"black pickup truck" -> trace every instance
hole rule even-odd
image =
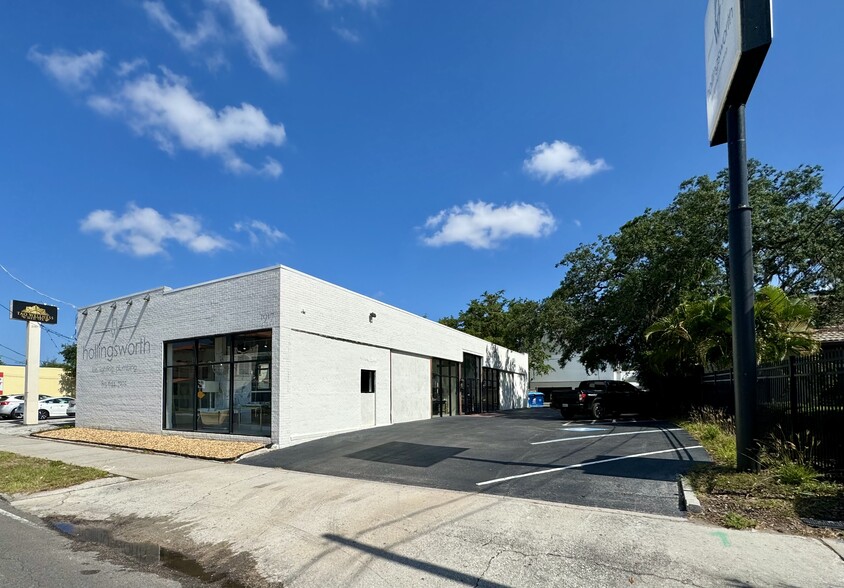
[[[551,396],[551,407],[560,409],[563,418],[570,418],[576,414],[581,413],[589,414],[596,419],[605,418],[608,414],[632,412],[639,413],[645,409],[645,394],[638,388],[628,382],[611,380],[584,380],[576,388],[567,390],[554,390]]]

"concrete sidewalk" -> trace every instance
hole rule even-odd
[[[12,505],[36,515],[95,522],[127,541],[151,541],[193,557],[212,569],[230,570],[233,576],[255,585],[313,586],[683,586],[844,586],[844,544],[800,537],[715,528],[666,517],[571,506],[529,500],[398,485],[76,445],[32,438],[7,436],[0,439],[0,450],[98,467],[135,480],[94,487],[73,489],[16,499]]]

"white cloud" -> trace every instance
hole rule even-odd
[[[247,234],[251,245],[256,247],[262,244],[267,245],[271,245],[283,240],[288,240],[288,236],[278,229],[258,220],[253,220],[245,222],[239,222],[234,225],[235,232],[243,232]]]
[[[609,165],[602,159],[597,159],[591,162],[584,158],[580,147],[558,140],[551,143],[543,143],[532,148],[530,158],[524,161],[523,167],[526,172],[547,182],[555,178],[569,180],[586,178],[601,171],[609,169]]]
[[[331,29],[343,40],[354,44],[360,42],[360,36],[356,32],[344,27],[335,26]]]
[[[180,25],[169,12],[162,1],[156,0],[143,1],[143,7],[150,19],[158,24],[176,39],[182,49],[192,51],[210,39],[217,37],[219,34],[216,22],[210,12],[204,11],[194,31],[190,32]]]
[[[497,207],[492,204],[479,201],[467,203],[461,207],[455,206],[448,210],[443,210],[426,220],[425,228],[436,232],[422,240],[429,246],[439,246],[457,243],[462,243],[474,249],[485,249],[494,248],[506,239],[519,236],[537,238],[550,234],[555,228],[555,220],[549,211],[526,203],[516,203]]]
[[[197,253],[207,253],[230,247],[230,243],[222,238],[203,231],[200,220],[195,217],[184,214],[171,214],[168,219],[152,208],[141,208],[130,202],[125,213],[119,216],[110,210],[93,210],[80,224],[82,232],[100,233],[107,246],[113,249],[142,257],[165,253],[166,241],[174,241]]]
[[[227,9],[249,53],[258,64],[260,68],[273,77],[280,78],[284,76],[284,69],[272,56],[273,50],[286,44],[288,40],[287,35],[282,27],[271,23],[266,10],[257,0],[210,0],[215,4]]]
[[[187,87],[187,80],[164,69],[164,75],[145,74],[124,82],[117,92],[109,96],[95,95],[89,98],[88,105],[102,114],[123,116],[135,131],[156,141],[161,149],[172,154],[177,147],[221,158],[226,168],[235,173],[258,173],[276,178],[282,171],[281,164],[269,157],[259,170],[247,163],[236,153],[235,147],[242,146],[253,148],[271,145],[280,146],[285,140],[285,130],[283,124],[272,124],[261,110],[247,103],[237,106],[227,106],[217,112],[193,95]]]
[[[579,228],[583,225],[582,224],[580,220],[578,219],[573,219],[573,224]]]
[[[147,59],[139,58],[134,60],[120,62],[116,71],[117,75],[120,77],[125,77],[133,73],[140,68],[148,65]]]
[[[46,73],[54,78],[63,85],[74,90],[82,90],[87,88],[102,68],[106,55],[103,51],[88,52],[76,55],[60,50],[50,54],[44,54],[37,51],[37,46],[33,46],[28,52],[27,58],[41,67]]]
[[[365,11],[377,9],[381,5],[385,4],[386,0],[316,0],[317,4],[324,9],[331,10],[342,6],[351,5]]]
[[[273,55],[274,51],[288,43],[287,34],[281,26],[272,23],[266,10],[258,0],[205,0],[206,4],[219,13],[224,13],[230,20],[239,38],[249,54],[259,67],[272,77],[284,78],[284,67]],[[183,50],[196,53],[201,49],[206,53],[208,44],[219,44],[225,42],[223,29],[211,9],[202,12],[192,30],[179,23],[172,15],[161,0],[145,0],[143,7],[150,19],[159,25],[175,39]],[[228,63],[220,50],[205,55],[205,60],[209,68],[213,71]]]

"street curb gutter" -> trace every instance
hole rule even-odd
[[[678,487],[679,503],[680,509],[692,513],[700,513],[702,510],[701,505],[696,495],[692,489],[692,486],[688,478],[682,476],[678,476]]]

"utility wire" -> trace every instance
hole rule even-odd
[[[4,266],[0,263],[0,268],[13,279],[21,284],[27,288],[51,300],[71,307],[72,308],[76,309],[77,307],[71,303],[52,297],[38,290],[24,282],[20,279],[15,276]]]
[[[76,338],[65,335],[59,332],[42,325],[42,329],[48,332],[73,342],[76,342]]]
[[[814,232],[822,226],[834,211],[844,200],[844,196],[838,199],[827,212],[825,216],[814,226],[807,237],[811,237]],[[844,185],[843,185],[833,197],[833,199],[837,197],[844,189]]]
[[[0,347],[2,347],[22,357],[26,358],[26,355],[15,350],[9,347],[2,344],[0,344]]]
[[[801,236],[797,235],[781,243],[777,246],[772,248],[773,249],[795,243],[795,244],[780,251],[782,258],[786,259],[792,255],[800,245],[794,242],[801,240],[806,242],[816,231],[822,227],[837,208],[844,200],[843,194],[836,202],[829,207],[822,219],[818,221],[806,236]],[[839,239],[832,247],[828,247],[818,260],[814,261],[811,265],[817,266],[824,260],[828,252],[835,249],[841,244],[844,239]],[[841,194],[844,189],[844,184],[831,199],[832,201]]]
[[[61,349],[53,337],[50,333],[50,331],[45,329],[47,332],[48,338],[49,338],[56,349],[56,350],[61,351]]]

